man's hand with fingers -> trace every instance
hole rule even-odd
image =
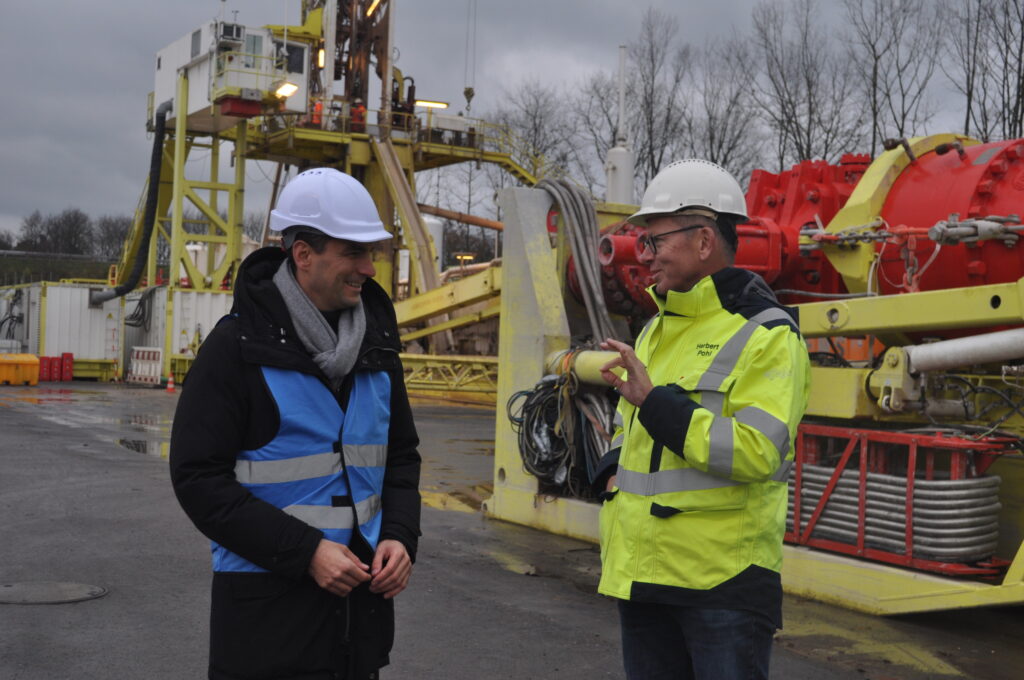
[[[323,538],[319,544],[310,563],[308,571],[317,584],[322,588],[340,596],[347,596],[352,589],[371,579],[370,567],[364,563],[346,546]]]
[[[601,370],[603,379],[618,390],[627,401],[636,406],[640,406],[654,387],[644,364],[640,361],[631,347],[625,343],[609,338],[600,344],[602,349],[619,352],[619,356],[603,366]],[[611,370],[616,368],[624,368],[626,373],[626,379],[621,378]]]
[[[371,592],[383,594],[385,599],[392,598],[404,590],[408,583],[413,565],[404,545],[399,541],[391,539],[380,540],[374,557],[371,571],[372,579],[370,586]]]

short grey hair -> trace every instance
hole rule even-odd
[[[669,216],[675,224],[681,227],[690,225],[696,222],[713,229],[723,245],[730,262],[735,262],[737,237],[736,226],[739,222],[738,218],[723,214],[719,214],[716,220],[704,215],[691,214],[674,214]]]

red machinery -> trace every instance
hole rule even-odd
[[[841,328],[821,333],[810,341],[820,387],[816,416],[801,424],[791,487],[787,542],[948,575],[998,577],[1010,562],[1000,557],[998,525],[1008,523],[1003,509],[1007,490],[989,470],[995,460],[1018,449],[1024,428],[1024,386],[1014,381],[1024,373],[1024,345],[996,361],[948,360],[943,369],[905,370],[872,336],[844,337]],[[836,164],[806,160],[779,174],[754,170],[746,197],[750,221],[738,228],[737,266],[759,273],[787,304],[869,298],[882,303],[889,296],[1024,281],[1024,245],[1018,244],[1024,201],[1024,139],[981,144],[965,138],[949,136],[892,142],[887,153],[872,165],[868,156],[847,154]],[[598,249],[605,295],[610,311],[641,321],[656,311],[646,291],[650,273],[637,259],[637,238],[643,230],[620,222],[604,230]],[[903,333],[899,313],[880,306],[860,312],[884,319],[885,333],[913,340],[973,336],[983,346],[1002,325],[963,331],[941,319],[924,334]],[[919,399],[910,406],[888,409],[871,387],[891,379]],[[840,395],[863,390],[870,407],[855,414],[828,406]],[[945,307],[932,301],[928,313],[942,318]],[[579,289],[570,261],[570,289]],[[1013,557],[1012,547],[1003,546],[1003,555]]]
[[[757,169],[752,173],[746,199],[751,221],[738,227],[737,266],[756,272],[777,289],[808,291],[818,293],[846,292],[841,278],[820,252],[812,251],[801,255],[799,242],[802,228],[813,230],[829,222],[844,204],[871,161],[866,155],[846,154],[837,166],[821,161],[804,161],[779,174]],[[623,221],[606,229],[598,248],[607,303],[611,312],[629,316],[649,316],[657,310],[645,290],[649,283],[649,271],[637,261],[636,239],[643,231]],[[580,298],[574,267],[570,260],[569,284],[575,295]],[[783,300],[796,301],[805,297],[790,295]]]
[[[879,260],[871,279],[874,292],[889,294],[1017,281],[1024,273],[1024,250],[1014,247],[1019,237],[1012,228],[1024,210],[1024,139],[966,146],[959,143],[943,145],[915,159],[892,181],[877,221],[836,233],[825,229],[847,201],[870,164],[867,155],[846,154],[836,166],[822,161],[804,161],[777,175],[761,169],[752,173],[746,198],[751,222],[738,228],[737,266],[757,272],[778,291],[783,302],[795,303],[850,291],[817,244],[842,245],[873,240]],[[654,308],[644,290],[648,284],[648,270],[636,260],[635,242],[641,231],[621,222],[605,230],[599,250],[607,302],[611,311],[629,316],[651,314]],[[570,262],[570,286],[575,293],[579,288]]]

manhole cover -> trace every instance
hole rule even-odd
[[[78,602],[98,598],[106,595],[108,591],[102,587],[93,585],[63,582],[28,582],[26,583],[0,583],[0,604],[57,604]]]

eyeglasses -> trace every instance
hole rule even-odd
[[[659,241],[668,235],[690,231],[705,226],[701,224],[696,224],[674,230],[667,231],[657,235],[644,234],[638,238],[638,243],[642,252],[649,249],[652,255],[657,255],[657,250]]]

